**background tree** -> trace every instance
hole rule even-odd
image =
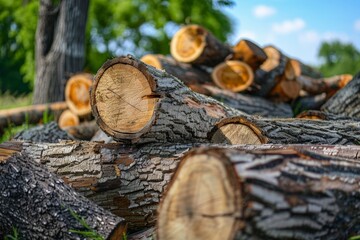
[[[320,67],[320,71],[326,76],[330,76],[347,73],[351,74],[355,74],[360,71],[360,54],[359,50],[355,48],[353,44],[346,43],[342,43],[339,41],[335,41],[331,42],[324,42],[321,46],[318,55],[323,62]]]

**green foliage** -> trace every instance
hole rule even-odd
[[[74,210],[70,209],[69,210],[71,215],[79,222],[81,226],[85,228],[85,230],[77,230],[71,229],[70,232],[75,233],[84,237],[86,237],[86,239],[99,240],[104,240],[104,238],[88,225],[85,219],[77,214]]]
[[[55,120],[55,118],[54,114],[51,114],[48,109],[46,109],[43,114],[42,121],[43,124],[46,124],[51,122]]]
[[[7,109],[24,106],[31,105],[32,99],[32,94],[22,95],[15,96],[8,91],[4,92],[6,93],[0,94],[0,110],[3,109]],[[1,75],[0,77],[1,79]]]
[[[360,235],[356,236],[354,236],[349,238],[349,240],[360,240]]]
[[[19,240],[20,238],[19,239],[19,234],[16,228],[13,227],[12,229],[13,231],[12,235],[6,235],[4,239],[5,240]]]
[[[352,44],[342,43],[338,41],[331,42],[323,42],[319,51],[318,55],[324,63],[320,67],[320,71],[326,76],[331,76],[339,74],[355,74],[360,71],[360,51]]]
[[[6,128],[5,129],[3,135],[0,136],[0,143],[10,140],[14,135],[22,131],[27,130],[31,127],[33,127],[34,126],[29,123],[29,116],[27,115],[25,115],[25,121],[22,125],[18,126],[16,126],[11,123],[8,124],[10,125]]]

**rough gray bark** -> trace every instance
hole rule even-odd
[[[40,126],[34,127],[27,130],[22,131],[16,134],[13,138],[15,140],[19,140],[28,141],[36,143],[38,142],[41,143],[56,143],[60,141],[61,140],[72,140],[73,138],[68,135],[65,131],[61,130],[56,122],[51,122],[51,123]]]
[[[61,0],[57,6],[50,0],[40,0],[39,19],[36,34],[36,76],[33,102],[36,104],[59,101],[63,101],[65,96],[65,87],[66,81],[70,75],[82,70],[85,59],[85,30],[89,0]]]
[[[333,114],[345,116],[350,117],[360,118],[360,96],[359,98],[360,92],[360,73],[358,73],[345,87],[340,90],[324,104],[321,108],[322,111],[328,112]]]
[[[0,160],[0,237],[4,237],[7,234],[11,233],[12,228],[16,228],[19,233],[21,239],[85,239],[85,237],[69,231],[73,230],[87,231],[71,213],[72,210],[80,217],[84,218],[89,226],[105,239],[119,239],[125,229],[125,223],[123,218],[114,215],[77,193],[54,174],[49,172],[42,166],[24,154],[18,154],[11,157]]]
[[[126,57],[122,57],[107,61],[100,69],[96,75],[94,84],[91,91],[91,102],[93,114],[100,128],[109,135],[120,141],[128,141],[140,143],[161,142],[176,142],[180,143],[199,142],[207,142],[207,134],[214,124],[221,119],[226,117],[238,115],[246,115],[245,113],[229,107],[212,98],[193,92],[175,77],[165,72],[144,64],[131,56]],[[116,98],[119,103],[125,101],[121,98],[115,96],[109,100],[106,92],[97,92],[97,88],[101,78],[105,71],[111,71],[116,64],[134,67],[146,76],[150,86],[152,86],[152,93],[150,97],[144,96],[153,99],[157,99],[156,105],[151,119],[144,128],[139,131],[134,133],[122,132],[116,129],[112,129],[105,123],[110,120],[103,119],[99,113],[96,98],[97,95],[105,97],[99,97],[104,105],[111,100],[113,105]],[[136,103],[130,103],[129,105],[134,108]],[[106,84],[105,77],[101,84]],[[111,74],[116,75],[116,73]]]
[[[310,110],[320,110],[321,106],[326,102],[327,98],[326,92],[321,94],[313,96],[308,96],[298,97],[294,102],[292,105],[293,105],[293,109],[295,109],[298,113],[303,111]]]
[[[185,236],[196,236],[200,238],[209,235],[214,239],[220,235],[222,239],[346,239],[360,233],[360,221],[358,217],[360,209],[360,204],[358,200],[360,196],[360,161],[318,155],[296,150],[260,151],[262,150],[249,151],[214,148],[203,148],[191,152],[183,158],[160,205],[157,232],[158,239],[181,239]],[[222,185],[211,185],[211,180],[222,169]],[[213,198],[203,200],[202,192],[211,190],[213,186],[218,186],[217,191],[213,190]],[[216,206],[230,206],[226,212],[220,212]],[[210,172],[206,159],[216,163]],[[219,226],[223,226],[218,234],[214,229]],[[193,181],[183,181],[188,175]],[[200,204],[206,201],[207,208]]]

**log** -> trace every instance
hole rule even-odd
[[[90,98],[89,94],[93,79],[93,75],[85,73],[80,73],[82,74],[77,74],[73,76],[67,81],[65,91],[65,100],[70,110],[75,114],[80,117],[84,117],[90,115],[91,113]]]
[[[165,72],[144,64],[131,56],[112,59],[108,61],[101,67],[96,75],[91,94],[91,101],[92,111],[99,126],[106,134],[120,141],[127,142],[147,143],[152,142],[176,142],[180,143],[193,142],[207,142],[207,135],[214,123],[225,117],[245,114],[237,110],[227,107],[214,99],[193,92],[175,77]]]
[[[10,126],[17,126],[21,125],[26,122],[29,124],[37,124],[42,120],[45,113],[50,114],[54,114],[56,120],[61,112],[67,109],[67,104],[64,102],[56,102],[58,103],[45,104],[22,107],[11,109],[0,110],[0,134],[6,127]]]
[[[91,140],[99,129],[98,125],[97,125],[95,120],[87,122],[82,122],[82,123],[76,126],[71,126],[64,128],[65,131],[74,138],[78,140],[87,140],[87,141]]]
[[[65,129],[66,127],[77,126],[80,124],[80,120],[78,116],[71,111],[69,110],[65,110],[60,116],[58,122],[59,126],[61,129]]]
[[[212,143],[233,144],[262,144],[266,143],[279,144],[324,144],[355,145],[360,143],[360,121],[322,121],[303,119],[267,119],[244,117],[232,117],[221,120],[208,135]]]
[[[328,97],[330,97],[352,80],[353,76],[349,74],[343,74],[327,78],[323,78],[317,79],[305,76],[299,76],[297,77],[297,81],[301,84],[301,88],[311,95],[317,95],[325,92],[326,93]]]
[[[153,227],[146,229],[139,232],[138,232],[128,235],[128,240],[155,240],[156,238],[156,229]]]
[[[229,90],[235,92],[240,92],[246,90],[253,83],[254,77],[253,71],[247,63],[240,61],[230,60],[232,61],[227,61],[219,64],[214,68],[211,75],[213,80],[215,84],[221,88]]]
[[[322,73],[312,67],[309,66],[305,64],[298,60],[291,58],[289,58],[290,63],[291,63],[295,70],[296,74],[297,77],[302,76],[304,76],[312,78],[319,79],[323,78],[323,77]]]
[[[360,71],[347,85],[340,90],[324,104],[321,108],[322,111],[328,112],[333,114],[345,116],[349,117],[360,118],[360,100],[359,96],[360,90]]]
[[[341,120],[357,121],[360,119],[350,118],[345,116],[341,116],[325,112],[321,111],[313,110],[307,110],[297,115],[296,118],[300,118],[318,120],[330,120],[334,121]]]
[[[360,196],[360,165],[359,161],[324,156],[291,149],[267,151],[256,150],[248,151],[220,148],[203,148],[190,152],[183,158],[166,191],[159,208],[157,227],[157,238],[170,240],[175,239],[326,239],[346,239],[360,232],[359,217],[360,204],[358,200]]]
[[[12,140],[17,140],[28,141],[36,143],[56,143],[60,141],[61,140],[73,140],[73,138],[67,134],[64,130],[60,129],[57,123],[56,122],[52,122],[47,124],[39,126],[34,127],[20,132],[15,135]]]
[[[114,215],[77,193],[54,174],[49,172],[42,166],[23,154],[16,154],[18,155],[2,157],[0,161],[0,192],[2,193],[0,197],[0,238],[10,233],[12,227],[18,230],[21,239],[86,239],[85,237],[71,232],[72,230],[87,231],[74,216],[71,212],[72,211],[85,220],[88,225],[100,236],[104,239],[120,239],[125,231],[125,223],[123,218]],[[6,152],[0,150],[6,156]]]
[[[308,110],[320,110],[321,106],[325,103],[327,99],[326,97],[326,93],[323,93],[318,95],[312,96],[302,96],[295,100],[293,104],[292,103],[293,107],[295,113],[299,113]]]
[[[259,69],[256,70],[254,76],[254,82],[250,89],[247,90],[251,93],[258,96],[267,97],[270,92],[274,87],[278,81],[279,76],[280,76],[284,73],[287,59],[279,50],[272,46],[268,46],[263,48],[264,52],[266,53],[267,57],[266,61],[261,65]]]
[[[261,97],[253,96],[248,94],[244,94],[236,93],[211,86],[203,86],[209,93],[209,95],[228,106],[241,111],[248,114],[253,115],[258,115],[264,117],[282,117],[284,118],[289,117],[293,117],[293,113],[291,108],[289,104],[283,103],[275,103]]]
[[[157,54],[158,55],[152,54],[147,54],[140,59],[141,61],[158,69],[163,70],[179,79],[187,86],[194,91],[202,94],[209,95],[209,93],[204,87],[204,85],[214,85],[210,76],[208,73],[192,65],[178,62],[172,58]]]
[[[114,142],[113,138],[106,135],[106,133],[104,133],[100,128],[91,139],[90,141],[93,141],[107,143]]]
[[[253,71],[257,70],[264,62],[267,58],[267,56],[264,50],[255,43],[249,40],[243,39],[242,39],[233,47],[233,51],[234,53],[232,59],[242,61],[246,63],[251,67]]]
[[[188,25],[181,28],[173,37],[170,44],[170,51],[173,58],[180,62],[189,63],[197,65],[204,65],[212,67],[224,61],[228,56],[232,54],[232,49],[226,45],[221,42],[206,29],[198,25]]]

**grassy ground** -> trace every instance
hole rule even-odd
[[[7,92],[3,94],[0,94],[0,110],[3,109],[7,109],[25,106],[33,104],[32,103],[32,94],[18,96],[14,96]]]

